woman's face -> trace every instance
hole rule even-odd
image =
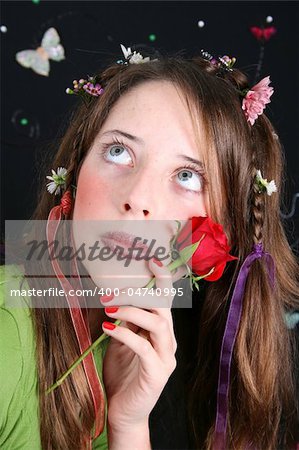
[[[207,194],[204,181],[204,169],[201,163],[200,150],[196,144],[191,119],[187,106],[174,85],[166,81],[148,81],[134,88],[120,98],[114,106],[92,145],[82,165],[78,180],[73,216],[74,221],[88,221],[89,230],[82,228],[74,232],[76,247],[87,238],[98,239],[98,226],[90,223],[102,222],[104,231],[121,230],[146,238],[157,238],[157,243],[166,245],[176,229],[174,219],[180,220],[183,226],[191,216],[207,216]],[[114,259],[105,263],[106,268],[113,262],[115,270],[121,263],[122,271],[134,268],[136,275],[143,267],[148,277],[149,273],[144,261],[132,260],[130,266],[124,269],[123,263]],[[144,280],[137,285],[145,286]],[[200,149],[206,144],[202,140]],[[103,285],[102,281],[97,285]]]

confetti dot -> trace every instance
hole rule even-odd
[[[7,27],[5,25],[1,25],[0,29],[2,33],[6,33],[7,31]]]
[[[40,0],[32,0],[32,3],[37,4],[41,3],[40,2]]]
[[[40,125],[38,120],[36,116],[34,116],[31,112],[20,109],[16,109],[13,113],[11,117],[11,121],[14,127],[16,132],[20,135],[25,136],[31,139],[37,140],[40,136]]]
[[[205,26],[205,22],[203,20],[199,20],[198,22],[198,26],[199,28],[203,28]]]
[[[271,16],[267,16],[266,21],[268,23],[269,23],[273,22],[273,17]]]
[[[148,37],[151,42],[154,42],[156,39],[156,35],[154,34],[150,34]]]

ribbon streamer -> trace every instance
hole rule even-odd
[[[272,256],[263,250],[263,243],[254,244],[252,252],[246,258],[241,268],[236,282],[229,310],[221,348],[220,363],[217,396],[217,410],[213,450],[226,450],[226,436],[228,408],[228,398],[231,363],[235,341],[239,327],[242,312],[244,291],[247,278],[251,265],[256,259],[265,258],[267,265],[268,273],[272,287],[274,287],[275,273],[274,262]]]
[[[87,324],[86,309],[84,318],[83,316],[80,304],[77,296],[72,296],[68,293],[73,287],[66,278],[61,269],[56,259],[52,258],[51,261],[55,274],[65,294],[68,303],[72,321],[80,349],[81,354],[92,344],[89,329]],[[92,449],[92,440],[99,436],[103,431],[105,423],[105,402],[103,388],[97,372],[93,354],[90,352],[82,362],[86,376],[93,400],[95,415],[95,428],[94,437],[90,437],[89,448]],[[62,217],[62,213],[67,214],[62,200],[61,204],[51,209],[48,218],[46,230],[48,246],[54,241]],[[80,279],[77,266],[73,261],[73,270],[78,284]]]

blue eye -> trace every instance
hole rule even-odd
[[[203,175],[200,174],[196,166],[187,166],[181,169],[180,172],[176,175],[178,175],[179,181],[181,181],[180,185],[190,191],[194,192],[198,192],[202,191],[204,184],[204,182]],[[189,167],[193,169],[189,171]]]
[[[205,176],[199,169],[197,165],[190,164],[180,168],[176,175],[178,178],[179,183],[181,187],[192,193],[198,193],[202,192],[204,188],[207,183]],[[102,144],[101,156],[108,162],[119,165],[133,166],[133,162],[129,152],[126,145],[122,142],[115,139],[113,142]]]
[[[114,144],[109,150],[106,154],[105,157],[108,161],[111,161],[117,164],[128,164],[132,163],[132,159],[129,154],[127,150],[123,146],[119,144]]]

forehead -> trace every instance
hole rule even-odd
[[[157,80],[153,81],[146,81],[132,88],[127,92],[121,96],[112,108],[103,126],[101,131],[104,132],[109,129],[125,127],[125,131],[132,134],[142,134],[144,138],[149,138],[157,133],[166,137],[171,135],[175,138],[183,138],[191,140],[194,146],[194,131],[190,113],[184,93],[173,83],[169,81],[164,81]]]

